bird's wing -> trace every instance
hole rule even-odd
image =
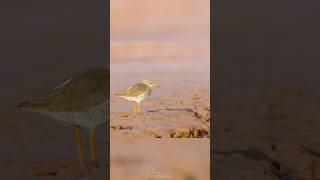
[[[140,84],[137,84],[128,88],[128,89],[123,92],[118,93],[117,95],[121,96],[134,97],[144,93],[145,92],[147,87],[146,86],[146,85],[142,83],[138,83]]]
[[[79,75],[74,76],[73,78],[63,82],[55,88],[50,91],[47,95],[33,101],[29,102],[29,107],[34,108],[44,108],[58,110],[62,110],[75,111],[89,108],[102,102],[107,99],[107,73],[100,73],[100,71],[90,71]]]
[[[69,78],[69,79],[61,83],[57,86],[50,91],[52,92],[58,90],[65,87],[67,85],[73,80],[73,78]]]

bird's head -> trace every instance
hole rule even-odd
[[[158,85],[157,85],[151,80],[144,80],[143,83],[151,88],[154,87],[162,87]]]

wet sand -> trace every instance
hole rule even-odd
[[[148,138],[132,139],[130,141],[120,138],[112,138],[111,141],[112,146],[110,150],[112,156],[110,161],[111,165],[111,179],[116,180],[120,180],[129,178],[133,180],[150,179],[159,179],[182,180],[190,179],[205,180],[210,179],[210,158],[208,158],[209,151],[210,151],[208,138],[196,139],[156,139],[156,140]]]
[[[210,103],[209,50],[206,43],[148,42],[117,42],[111,43],[110,102],[110,131],[111,137],[110,148],[110,165],[111,179],[164,179],[194,179],[205,180],[210,179],[210,138]],[[145,101],[141,103],[141,113],[138,117],[134,116],[132,103],[115,96],[116,92],[126,89],[130,85],[139,82],[145,79],[151,79],[163,88],[154,88],[150,97]]]
[[[276,179],[286,178],[291,179],[317,179],[319,176],[319,117],[318,110],[319,106],[315,92],[302,83],[293,85],[288,83],[268,88],[253,91],[245,88],[243,90],[237,89],[242,96],[233,98],[222,95],[218,97],[220,104],[222,97],[224,106],[219,106],[219,110],[215,119],[215,127],[217,134],[215,140],[214,159],[214,177],[221,178],[232,179],[236,177],[245,179],[249,178]],[[225,90],[225,94],[231,95],[230,91]],[[247,103],[239,104],[240,101]]]
[[[1,150],[0,177],[2,179],[32,179],[36,178],[55,179],[105,179],[106,175],[107,162],[106,157],[106,136],[105,125],[96,128],[96,144],[98,160],[100,166],[96,169],[90,164],[89,157],[89,149],[87,132],[83,130],[82,137],[82,141],[86,163],[88,167],[84,170],[80,169],[78,157],[74,140],[74,129],[56,123],[47,117],[27,112],[22,112],[18,114],[22,117],[18,119],[11,118],[11,122],[5,123],[2,121],[0,142],[2,143]]]
[[[210,137],[210,99],[209,85],[210,86],[208,50],[204,44],[180,43],[171,43],[167,42],[161,43],[140,43],[116,43],[111,45],[111,55],[113,58],[111,61],[110,107],[111,115],[110,119],[111,137],[155,137],[159,138],[182,137],[186,138],[191,137]],[[123,90],[136,83],[142,82],[145,79],[150,79],[163,88],[153,88],[150,98],[141,103],[141,115],[136,118],[133,113],[133,104],[121,98],[115,96],[115,93]],[[135,56],[130,60],[130,48],[135,49]],[[124,56],[124,52],[128,52],[128,61]],[[193,52],[192,56],[187,56],[189,51]],[[154,54],[156,46],[158,50],[158,54]],[[119,49],[123,49],[122,53]]]
[[[110,119],[111,149],[110,155],[111,159],[111,179],[193,179],[205,180],[210,179],[210,152],[209,126],[210,122],[209,103],[210,94],[209,59],[209,0],[199,1],[168,0],[158,1],[138,0],[134,2],[125,0],[111,0],[111,27],[110,31],[111,45],[110,63],[111,69],[110,76],[110,107],[111,115]],[[149,98],[141,103],[141,115],[134,118],[133,109],[133,104],[114,95],[116,92],[124,90],[136,83],[140,82],[145,79],[150,79],[163,88],[154,88]]]

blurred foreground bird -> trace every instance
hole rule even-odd
[[[100,68],[92,69],[70,78],[51,90],[47,95],[32,101],[23,102],[18,105],[20,109],[39,113],[49,117],[56,121],[75,128],[75,141],[81,166],[85,165],[84,164],[83,152],[81,142],[81,127],[88,128],[91,158],[94,164],[97,165],[95,146],[94,128],[98,125],[106,122],[107,118],[107,108],[109,108],[109,102],[107,98],[108,90],[107,78],[109,74],[106,68]]]

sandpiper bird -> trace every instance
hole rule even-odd
[[[74,76],[63,82],[48,93],[49,94],[32,101],[19,103],[19,108],[23,110],[36,112],[47,116],[57,121],[69,126],[75,127],[75,141],[81,166],[85,165],[84,164],[83,154],[81,142],[81,127],[88,128],[91,158],[94,164],[98,166],[96,159],[94,135],[94,128],[98,125],[106,122],[107,115],[108,101],[107,97],[108,91],[107,85],[108,70],[102,67],[89,70],[83,73]]]
[[[161,87],[157,85],[152,81],[150,80],[145,80],[141,83],[139,83],[134,85],[130,87],[126,90],[122,92],[116,93],[116,96],[121,97],[129,101],[133,101],[134,113],[136,117],[137,115],[136,104],[137,102],[138,109],[138,113],[140,113],[140,102],[144,101],[146,99],[150,96],[152,90],[150,89],[153,87]]]

